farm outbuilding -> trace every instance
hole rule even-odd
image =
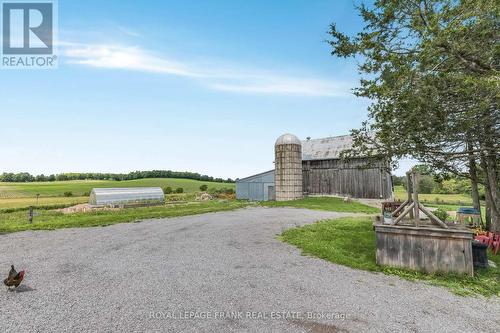
[[[286,201],[298,199],[305,195],[323,195],[344,196],[356,198],[383,199],[389,199],[393,197],[392,179],[388,163],[382,159],[370,159],[364,156],[357,156],[347,159],[341,159],[342,152],[353,147],[352,137],[348,135],[301,141],[292,134],[284,134],[278,138],[275,144],[275,170],[242,179],[236,182],[237,199],[247,199],[263,201],[270,200]],[[273,190],[273,196],[269,194],[271,189]]]
[[[121,206],[126,205],[148,205],[163,204],[164,200],[164,195],[163,190],[159,187],[138,187],[134,188],[96,188],[92,189],[89,199],[89,204],[95,206],[113,206],[117,205]]]
[[[243,199],[257,201],[262,201],[275,200],[275,170],[271,170],[266,172],[247,177],[236,181],[236,195],[238,199]]]
[[[392,197],[392,180],[387,161],[370,159],[362,156],[341,160],[341,153],[346,150],[352,148],[353,144],[352,137],[348,135],[340,136],[302,141],[303,191],[309,195],[337,195],[358,198],[387,199]]]

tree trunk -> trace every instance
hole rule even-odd
[[[485,226],[486,230],[491,231],[491,197],[488,190],[485,190],[486,203],[485,208]]]
[[[481,154],[481,165],[485,173],[485,189],[488,200],[491,219],[490,230],[494,232],[500,232],[500,195],[498,179],[496,167],[496,160],[495,156],[487,153],[489,155]]]
[[[471,183],[471,194],[473,202],[473,207],[481,213],[480,196],[479,198],[478,182],[477,167],[473,150],[473,146],[469,141],[467,144],[469,164],[469,172]]]

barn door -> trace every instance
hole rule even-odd
[[[275,190],[275,186],[269,186],[267,187],[268,191],[268,200],[273,201],[277,200],[276,199]]]

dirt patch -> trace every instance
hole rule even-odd
[[[85,212],[100,211],[107,210],[105,211],[112,210],[118,210],[122,208],[106,207],[100,207],[92,206],[86,203],[84,204],[80,204],[60,209],[56,210],[61,212],[64,214],[85,213]]]

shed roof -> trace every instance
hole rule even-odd
[[[313,139],[302,141],[302,159],[305,160],[334,159],[339,159],[342,151],[349,149],[353,147],[353,138],[349,135],[344,135],[342,136],[330,137],[318,139]]]
[[[276,169],[274,169],[264,172],[249,176],[245,177],[246,178],[237,179],[236,182],[239,182],[248,181],[254,178],[264,176],[268,174],[274,174],[275,170]]]

